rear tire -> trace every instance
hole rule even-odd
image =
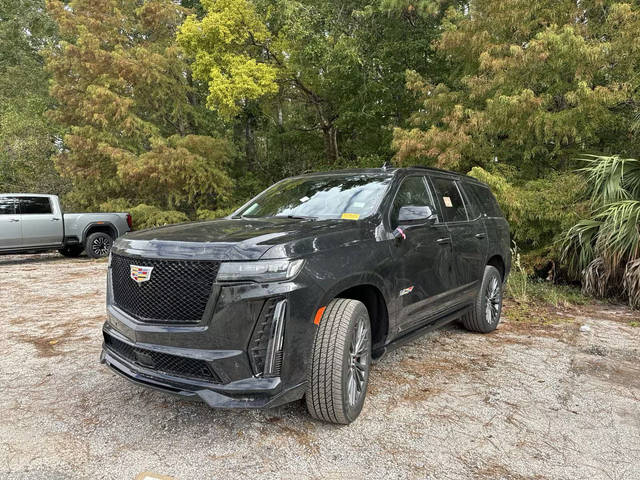
[[[64,256],[70,258],[74,258],[78,257],[82,253],[83,249],[82,245],[73,245],[71,246],[66,246],[58,250],[59,253]]]
[[[85,245],[85,250],[88,256],[95,259],[108,256],[113,244],[113,239],[109,234],[102,232],[96,232],[91,234],[86,238]]]
[[[484,333],[488,333],[496,329],[499,323],[500,319],[502,304],[502,279],[498,269],[488,264],[485,268],[483,279],[478,294],[471,311],[462,317],[462,321],[466,329],[476,332]]]
[[[355,300],[338,298],[330,302],[321,319],[313,344],[311,363],[308,370],[307,390],[305,397],[308,411],[314,418],[337,424],[349,424],[359,416],[364,404],[368,383],[371,360],[371,331],[368,311],[364,304]]]

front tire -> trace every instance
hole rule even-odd
[[[95,232],[88,236],[85,242],[85,250],[88,256],[95,259],[108,256],[113,244],[113,239],[109,234],[102,232]]]
[[[498,269],[488,264],[485,268],[483,279],[477,296],[471,311],[462,317],[463,324],[467,330],[483,333],[488,333],[496,329],[499,323],[500,319],[502,304],[502,279]]]
[[[371,360],[371,330],[368,312],[364,304],[355,300],[338,298],[330,302],[321,319],[314,341],[308,375],[307,389],[305,397],[308,411],[314,418],[337,424],[349,424],[359,416],[364,404],[368,383]]]

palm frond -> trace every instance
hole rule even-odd
[[[632,308],[639,309],[640,307],[640,259],[628,262],[625,268],[623,284],[628,297],[629,304]]]
[[[640,110],[638,110],[634,115],[633,121],[632,121],[630,130],[635,134],[640,133]]]
[[[593,261],[596,256],[595,250],[598,233],[602,225],[602,221],[591,219],[584,219],[579,222],[562,235],[559,240],[561,252],[562,261],[567,264],[570,273],[574,278],[578,278],[582,271]]]
[[[595,248],[596,254],[604,258],[613,269],[622,263],[635,260],[640,256],[640,233],[638,229],[640,222],[640,200],[624,200],[608,204],[597,211],[592,220],[601,222],[597,235]]]
[[[596,208],[616,201],[638,197],[640,193],[640,161],[632,158],[622,158],[618,155],[608,156],[596,156],[588,155],[579,159],[589,164],[578,171],[586,174],[589,186],[592,205]]]
[[[607,268],[606,264],[602,258],[598,257],[591,261],[582,273],[582,293],[586,295],[601,298],[605,297],[607,294],[610,281],[611,272]]]

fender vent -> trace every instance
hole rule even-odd
[[[279,376],[281,370],[283,351],[284,327],[287,300],[279,298],[271,298],[265,302],[252,336],[249,349],[250,359],[254,375],[269,377]]]

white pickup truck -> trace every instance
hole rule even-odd
[[[56,249],[62,254],[69,257],[79,256],[84,249],[91,258],[98,258],[107,256],[115,239],[131,230],[132,223],[130,213],[72,213],[63,214],[58,197],[54,195],[30,194],[0,194],[0,253],[38,252]]]

